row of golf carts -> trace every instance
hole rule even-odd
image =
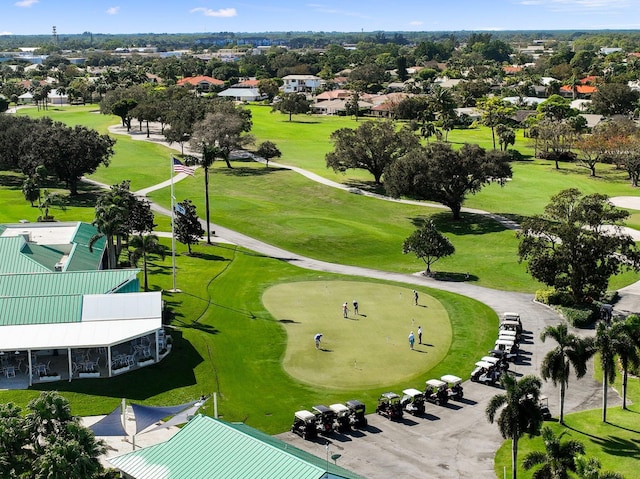
[[[367,424],[367,420],[365,416],[365,404],[357,400],[350,400],[343,404],[333,404],[328,407],[324,405],[317,405],[312,407],[312,411],[304,410],[297,411],[294,415],[294,420],[291,431],[299,435],[304,439],[311,440],[319,434],[327,434],[337,431],[342,432],[350,430],[352,428],[364,428]]]
[[[388,392],[384,393],[379,397],[376,412],[378,414],[388,418],[390,420],[400,420],[405,412],[417,416],[422,416],[425,412],[425,405],[427,401],[439,405],[443,405],[447,403],[449,399],[458,400],[462,399],[463,393],[462,379],[452,375],[444,375],[440,380],[436,379],[431,379],[426,382],[426,386],[424,392],[414,388],[405,389],[402,396],[392,392]]]
[[[505,312],[499,327],[498,337],[494,345],[494,349],[490,350],[488,354],[475,363],[475,367],[471,374],[471,381],[494,385],[499,382],[501,375],[509,369],[509,362],[517,359],[522,333],[522,324],[518,313]]]

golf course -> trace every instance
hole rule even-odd
[[[499,320],[494,308],[455,292],[457,285],[530,294],[541,287],[518,260],[516,232],[484,211],[515,222],[541,212],[551,196],[570,185],[586,193],[600,192],[614,197],[635,195],[624,172],[611,165],[598,165],[598,176],[591,178],[587,169],[566,162],[558,171],[552,162],[532,158],[533,149],[519,132],[515,146],[525,158],[512,164],[514,178],[503,186],[492,184],[467,199],[460,221],[453,221],[450,211],[434,204],[403,203],[350,192],[349,187],[378,193],[369,174],[360,170],[337,173],[325,167],[324,155],[331,150],[329,134],[337,128],[358,126],[349,117],[320,117],[274,114],[266,106],[252,105],[255,141],[272,140],[284,154],[277,163],[303,169],[349,188],[332,188],[278,165],[267,166],[239,155],[230,168],[217,161],[210,170],[211,222],[278,248],[318,261],[403,275],[418,275],[426,266],[414,256],[402,254],[402,242],[427,218],[455,245],[456,253],[433,264],[434,277],[445,289],[296,267],[297,261],[224,242],[195,244],[191,254],[178,242],[176,261],[179,292],[172,292],[171,256],[152,258],[149,268],[150,290],[163,291],[174,342],[172,353],[157,365],[107,380],[86,380],[36,386],[33,390],[2,392],[2,399],[24,405],[43,389],[57,389],[69,399],[74,415],[108,414],[123,398],[150,405],[170,405],[217,392],[219,413],[224,420],[241,421],[273,435],[288,430],[293,411],[358,398],[372,411],[380,392],[423,386],[425,380],[452,373],[467,380],[471,365],[492,347]],[[148,141],[135,124],[131,134],[116,134],[115,153],[108,167],[100,167],[89,179],[108,186],[130,179],[133,192],[168,180],[171,156],[179,153],[158,140]],[[39,212],[21,196],[21,174],[4,172],[0,176],[1,223],[15,223],[22,219],[34,221]],[[94,106],[18,110],[18,115],[48,116],[71,125],[82,124],[106,134],[121,119],[99,114]],[[52,184],[48,188],[66,198],[64,208],[51,208],[58,221],[92,221],[99,187],[85,182],[76,198]],[[587,436],[612,437],[625,427],[636,432],[637,405],[614,416],[617,426],[590,426],[592,411],[569,415],[567,421]],[[593,440],[593,450],[608,471],[617,460],[627,468],[638,454],[631,436],[622,444]],[[205,211],[204,172],[198,168],[195,175],[174,184],[176,200],[191,199],[202,219]],[[452,131],[448,139],[456,148],[469,141],[490,149],[491,130],[482,127]],[[640,280],[638,273],[627,272],[611,277],[609,288],[615,290]],[[171,208],[170,187],[161,188],[146,195],[159,207]],[[507,442],[496,457],[496,472],[510,460]],[[424,338],[410,349],[407,335],[421,326]],[[167,216],[156,215],[157,232],[171,231]],[[631,211],[626,226],[640,228],[640,211]],[[640,402],[640,391],[636,384],[628,396]],[[320,349],[314,346],[314,335],[322,334]],[[521,447],[539,447],[539,437]],[[414,304],[412,289],[419,292],[419,304]],[[343,318],[342,305],[346,302],[350,312]],[[163,237],[160,242],[169,248],[171,240]],[[353,309],[352,301],[360,303],[357,315]],[[213,404],[207,404],[207,414],[213,414]]]

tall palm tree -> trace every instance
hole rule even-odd
[[[148,291],[148,275],[147,258],[149,254],[159,254],[164,260],[165,252],[164,247],[160,244],[157,236],[152,234],[143,235],[139,234],[132,237],[128,244],[134,249],[130,253],[130,259],[132,264],[136,265],[141,257],[143,261],[144,287],[144,292]]]
[[[614,335],[616,331],[611,329],[604,321],[599,321],[597,327],[594,345],[599,355],[600,363],[603,373],[603,383],[602,390],[603,394],[602,405],[602,421],[606,423],[607,407],[607,398],[608,386],[614,382],[616,373],[615,356],[615,351],[614,347],[615,337]]]
[[[538,377],[531,375],[525,376],[519,380],[509,374],[502,374],[501,383],[505,389],[504,393],[494,396],[489,402],[485,411],[488,421],[492,424],[497,417],[497,423],[503,438],[512,440],[512,479],[517,479],[517,459],[519,439],[525,434],[534,435],[539,431],[543,421],[539,403],[541,381]]]
[[[186,164],[190,166],[197,165],[201,166],[204,172],[205,190],[205,208],[206,220],[207,240],[207,244],[211,244],[210,221],[209,183],[209,170],[212,166],[215,160],[220,154],[219,149],[214,145],[207,144],[204,140],[201,144],[202,149],[202,153],[201,157],[191,156],[185,156],[184,159]]]
[[[615,322],[611,327],[613,336],[614,336],[613,348],[619,360],[623,371],[622,390],[623,401],[622,408],[627,410],[626,403],[628,376],[628,371],[630,367],[637,368],[640,364],[640,352],[634,337],[634,333],[628,323],[623,321]]]
[[[582,338],[568,332],[567,323],[562,323],[557,326],[549,326],[544,329],[540,337],[544,343],[547,338],[551,338],[557,342],[557,347],[547,353],[543,360],[541,367],[541,375],[544,380],[551,379],[555,387],[560,385],[560,409],[559,422],[564,425],[564,406],[566,389],[568,385],[571,365],[574,370],[577,378],[582,378],[587,373],[587,362],[593,353],[592,339]]]
[[[545,452],[539,451],[533,451],[524,456],[523,467],[526,471],[540,465],[542,466],[534,472],[532,479],[568,479],[568,471],[576,471],[575,458],[580,455],[584,454],[584,445],[578,441],[574,440],[562,441],[562,437],[566,434],[566,430],[557,436],[550,427],[545,427],[541,430],[545,448]]]
[[[607,471],[600,473],[601,466],[600,461],[595,456],[588,459],[582,455],[575,458],[575,469],[578,479],[625,479],[620,473]]]
[[[115,269],[117,265],[116,245],[114,243],[114,239],[121,231],[123,226],[125,215],[124,209],[119,205],[106,201],[100,202],[96,203],[96,209],[95,218],[92,224],[96,227],[97,233],[91,237],[88,244],[90,251],[98,240],[104,237],[106,239],[107,257],[107,269]]]

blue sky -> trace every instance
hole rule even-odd
[[[60,35],[90,31],[96,33],[180,33],[229,31],[236,32],[292,31],[366,31],[504,30],[577,29],[640,29],[640,0],[402,0],[398,1],[364,0],[244,0],[45,0],[0,0],[0,34],[50,34],[54,25]]]

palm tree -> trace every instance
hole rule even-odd
[[[620,473],[607,471],[600,473],[601,466],[600,461],[595,456],[588,459],[583,455],[575,457],[575,470],[579,479],[625,479]]]
[[[616,372],[614,343],[615,339],[614,335],[615,331],[608,327],[604,321],[600,321],[597,326],[594,344],[600,358],[600,363],[603,373],[603,378],[602,421],[606,423],[607,403],[607,393],[608,385],[614,383]]]
[[[141,257],[143,261],[144,287],[144,292],[148,291],[148,277],[147,258],[149,254],[159,254],[164,260],[165,252],[164,247],[160,244],[157,236],[152,234],[142,235],[134,235],[129,242],[130,247],[135,248],[130,253],[130,262],[136,266]]]
[[[95,218],[92,224],[96,227],[97,233],[90,238],[88,245],[90,252],[98,240],[104,237],[106,239],[107,257],[107,269],[115,269],[117,265],[116,248],[114,243],[114,239],[122,230],[125,214],[122,207],[116,204],[103,201],[97,201]]]
[[[429,144],[430,140],[429,142],[430,137],[435,135],[436,133],[436,127],[434,122],[432,121],[425,121],[422,125],[420,130],[421,136],[422,136],[427,140],[427,144]]]
[[[565,393],[569,382],[570,368],[572,366],[578,379],[583,377],[587,371],[587,362],[589,358],[593,353],[592,340],[581,338],[573,334],[568,333],[568,328],[566,323],[562,323],[557,326],[549,326],[544,329],[540,337],[543,342],[548,338],[554,339],[558,344],[556,348],[548,352],[544,358],[541,367],[541,375],[544,380],[552,379],[554,386],[560,385],[560,411],[559,420],[561,424],[564,424],[564,411]]]
[[[623,371],[622,390],[623,401],[622,408],[627,410],[626,403],[628,376],[628,371],[630,367],[637,368],[640,364],[640,353],[638,349],[638,345],[635,340],[633,330],[629,323],[620,321],[613,324],[611,328],[614,337],[613,348],[619,360]]]
[[[543,421],[539,403],[541,381],[538,377],[531,375],[525,376],[519,380],[509,374],[502,374],[501,383],[505,389],[504,393],[496,395],[490,400],[485,412],[489,422],[493,423],[499,410],[501,411],[497,419],[498,426],[503,438],[512,440],[512,479],[517,479],[517,463],[518,441],[525,434],[533,435],[539,431]]]
[[[562,437],[566,434],[566,430],[557,436],[550,427],[544,427],[542,430],[542,437],[544,441],[545,452],[539,451],[534,451],[529,453],[524,457],[523,468],[528,471],[536,466],[541,465],[533,474],[533,479],[568,479],[568,471],[576,471],[575,458],[584,453],[584,445],[578,441],[574,440],[562,441]]]
[[[184,159],[186,164],[190,166],[194,165],[198,165],[202,167],[204,171],[205,191],[205,205],[207,237],[207,244],[211,245],[210,220],[209,184],[209,170],[212,166],[216,158],[220,154],[219,149],[215,146],[207,144],[203,141],[201,145],[202,147],[202,154],[200,158],[193,156],[185,156]]]

